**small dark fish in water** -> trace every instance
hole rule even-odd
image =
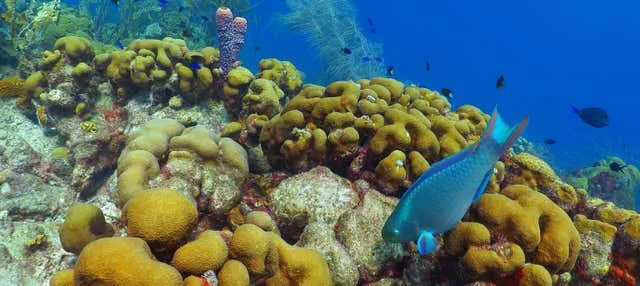
[[[124,49],[124,47],[121,41],[120,40],[116,40],[115,43],[116,47],[118,47],[120,49]]]
[[[341,51],[342,52],[347,55],[353,54],[352,53],[352,51],[348,48],[342,48]]]
[[[430,70],[430,62],[428,61],[426,61],[426,71],[429,72]]]
[[[119,0],[111,0],[111,2],[117,6],[118,6],[118,4]]]
[[[368,17],[367,20],[367,21],[369,25],[369,26],[373,26],[373,22],[372,18]]]
[[[256,51],[257,52],[261,51],[261,46],[257,45],[254,47],[255,52]]]
[[[624,173],[624,168],[628,166],[627,165],[623,165],[617,162],[611,162],[609,166],[611,170],[615,172],[619,172]]]
[[[166,8],[168,5],[168,0],[158,0],[159,7],[162,9],[162,8]]]
[[[394,71],[394,67],[392,66],[388,66],[386,72],[387,76],[391,77],[392,75],[393,77]]]
[[[375,28],[371,28],[370,31],[371,33],[375,33],[376,31],[376,29]]]
[[[448,98],[450,98],[450,99],[454,97],[452,91],[450,89],[446,88],[442,88],[441,90],[441,94]]]
[[[378,57],[375,57],[374,60],[379,63],[383,62],[382,61],[382,58]]]
[[[201,65],[200,64],[196,62],[192,62],[190,65],[191,68],[195,70],[199,70],[201,67]]]
[[[183,30],[182,35],[183,37],[190,38],[193,36],[192,32],[188,30]]]
[[[208,22],[209,20],[210,19],[206,16],[201,16],[201,18],[203,22],[204,24],[204,22]]]
[[[553,139],[546,139],[543,141],[545,144],[552,145],[556,143],[557,142]]]
[[[371,58],[367,56],[366,56],[362,58],[363,62],[367,62],[371,61]]]
[[[503,88],[505,84],[505,80],[503,75],[500,75],[496,82],[496,88],[498,89]]]
[[[571,104],[571,107],[576,114],[578,114],[582,121],[591,126],[596,128],[600,128],[608,126],[609,120],[607,112],[603,108],[593,107],[579,109]]]
[[[183,6],[179,6],[178,10],[180,13],[183,12],[184,8]]]

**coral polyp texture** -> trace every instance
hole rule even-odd
[[[294,170],[302,170],[325,164],[354,179],[359,177],[378,178],[376,182],[386,193],[392,194],[413,181],[433,163],[464,148],[478,139],[489,117],[476,108],[465,105],[450,113],[451,106],[445,97],[436,92],[415,86],[407,86],[395,80],[386,78],[375,78],[357,82],[337,81],[326,87],[307,85],[285,105],[281,113],[262,125],[258,138],[272,166]]]
[[[11,227],[0,229],[5,239],[0,247],[0,284],[14,285],[134,285],[532,285],[636,285],[640,269],[640,215],[630,209],[640,171],[613,156],[565,176],[520,144],[500,158],[485,190],[454,229],[436,237],[436,252],[422,257],[415,243],[392,243],[384,240],[381,229],[404,193],[432,165],[478,142],[491,117],[473,105],[453,105],[440,92],[382,77],[343,79],[324,85],[305,83],[304,75],[292,62],[274,58],[261,59],[256,67],[242,66],[239,56],[248,26],[246,18],[234,17],[229,8],[218,8],[215,15],[219,47],[193,45],[196,40],[162,37],[151,24],[143,39],[123,38],[126,43],[118,48],[73,34],[57,39],[20,73],[27,76],[0,79],[0,96],[17,122],[0,131],[0,219]],[[299,7],[301,11],[290,16],[289,23],[322,24],[316,19],[307,19],[308,7]],[[343,74],[379,74],[362,66],[347,70]],[[339,69],[352,61],[343,56],[330,70]],[[359,33],[339,35],[350,42],[361,37]],[[31,139],[20,138],[17,131],[31,132]],[[309,6],[332,6],[319,0]]]

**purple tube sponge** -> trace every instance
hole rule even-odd
[[[244,39],[247,28],[247,19],[240,17],[234,18],[230,8],[221,7],[216,10],[216,25],[220,55],[219,66],[223,73],[226,74],[232,69],[244,44]]]

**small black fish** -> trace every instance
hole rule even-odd
[[[124,46],[120,40],[116,40],[115,43],[116,47],[117,47],[122,50],[123,48],[124,50]]]
[[[442,88],[441,90],[441,94],[448,98],[452,99],[454,97],[452,91],[450,89],[446,88]]]
[[[386,72],[387,76],[389,76],[389,77],[393,76],[394,72],[394,67],[392,66],[388,66]]]
[[[429,72],[430,70],[430,62],[428,61],[426,61],[426,71]]]
[[[111,0],[111,2],[117,6],[118,6],[118,4],[119,0]]]
[[[370,31],[372,33],[376,33],[376,29],[375,28],[371,28]]]
[[[505,80],[503,75],[500,75],[496,82],[496,88],[498,89],[503,88],[505,84]]]
[[[179,6],[178,10],[180,13],[183,12],[184,8],[183,6]]]
[[[182,36],[187,38],[191,38],[193,35],[191,31],[187,30],[183,30],[182,32]]]
[[[206,16],[201,16],[202,21],[204,22],[208,22],[209,20],[210,19]]]
[[[261,46],[257,45],[254,47],[255,52],[256,51],[257,52],[261,51]]]
[[[628,166],[627,165],[623,165],[617,162],[611,162],[609,166],[611,170],[615,172],[619,172],[624,173],[624,168]]]
[[[557,142],[553,139],[546,139],[543,141],[545,144],[552,145],[556,143]]]
[[[352,54],[352,51],[348,48],[342,48],[341,50],[344,54],[348,55]]]
[[[582,121],[591,126],[596,128],[600,128],[608,126],[609,120],[607,112],[603,108],[593,107],[579,109],[571,104],[571,107],[576,114],[578,114]]]

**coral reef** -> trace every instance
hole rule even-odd
[[[301,92],[285,105],[281,113],[264,123],[259,135],[259,140],[271,165],[277,168],[285,167],[291,170],[304,170],[320,164],[325,164],[352,178],[360,177],[377,178],[375,183],[381,187],[385,193],[395,194],[400,187],[408,185],[434,162],[460,150],[478,139],[489,117],[475,108],[463,106],[450,116],[446,115],[450,108],[448,101],[436,92],[414,86],[405,87],[402,83],[391,79],[376,78],[357,83],[343,81],[330,84],[327,88],[308,84]]]
[[[624,208],[634,209],[634,202],[635,190],[640,184],[640,172],[636,166],[628,165],[622,159],[615,157],[606,157],[591,166],[576,170],[569,174],[566,181],[577,188],[581,188],[587,190],[591,196],[614,202],[617,205]],[[625,167],[620,171],[615,171],[611,169],[610,165],[615,163]]]
[[[436,253],[420,257],[414,243],[399,244],[384,241],[380,230],[405,190],[430,166],[478,141],[490,117],[475,106],[463,105],[452,110],[447,98],[434,91],[388,78],[361,79],[379,67],[354,67],[326,86],[303,84],[303,74],[290,62],[269,58],[261,60],[255,74],[237,61],[247,27],[246,18],[234,18],[229,9],[219,8],[216,16],[220,48],[189,49],[186,41],[158,34],[173,35],[175,27],[146,23],[148,39],[122,38],[129,44],[120,50],[82,37],[90,32],[74,25],[87,22],[83,15],[63,15],[57,24],[46,28],[52,38],[78,27],[75,34],[56,39],[27,78],[0,79],[0,96],[17,96],[17,104],[1,101],[3,128],[0,133],[0,235],[6,237],[0,245],[0,284],[98,285],[536,285],[635,285],[640,271],[640,216],[629,208],[629,193],[637,184],[639,171],[617,158],[607,158],[564,179],[523,140],[501,158],[484,194],[472,206],[457,227],[436,238]],[[341,1],[291,1],[287,4],[302,9],[290,15],[290,21],[300,21],[311,6],[332,6]],[[351,8],[347,6],[332,19],[305,18],[305,26],[322,20],[338,27],[349,27],[351,19],[339,17]],[[364,45],[352,48],[355,54],[373,55],[377,51]],[[361,34],[336,34],[350,42]],[[611,169],[612,162],[624,167],[622,173]],[[350,63],[342,60],[331,68]],[[12,4],[11,14],[20,10]]]

